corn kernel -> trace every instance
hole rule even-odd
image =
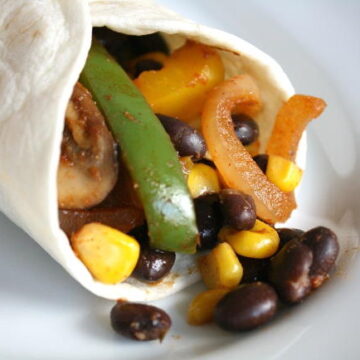
[[[209,289],[222,288],[229,288],[227,289],[235,288],[240,282],[243,275],[243,269],[241,264],[235,253],[229,244],[225,243],[219,244],[206,255],[200,257],[198,262],[200,273],[205,284]]]
[[[219,301],[231,290],[225,289],[217,288],[219,289],[212,289],[204,291],[197,295],[192,301],[189,306],[187,316],[187,322],[191,325],[202,325],[211,322],[213,318],[213,314],[216,306]]]
[[[190,171],[188,176],[187,183],[191,194],[193,198],[198,197],[206,193],[214,193],[219,192],[220,188],[219,179],[216,170],[209,166],[204,164],[198,163],[193,166]]]
[[[280,240],[277,231],[269,225],[259,220],[256,220],[255,225],[249,230],[238,231],[226,226],[220,231],[219,236],[220,240],[230,244],[234,251],[239,255],[247,257],[260,259],[272,256],[278,249]]]
[[[277,186],[281,190],[285,192],[291,192],[297,187],[301,180],[302,176],[302,170],[293,162],[282,157],[275,155],[269,155],[268,162],[266,170],[266,174],[269,180]]]
[[[103,225],[99,223],[90,223],[85,225],[77,232],[72,235],[71,240],[72,247],[79,258],[83,262],[95,279],[108,284],[113,284],[124,281],[131,274],[137,263],[140,252],[140,247],[137,241],[133,238],[122,232],[108,226]]]

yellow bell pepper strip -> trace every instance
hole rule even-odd
[[[211,91],[204,105],[201,121],[201,128],[211,156],[227,187],[245,192],[253,198],[256,206],[258,216],[267,222],[273,223],[285,221],[296,206],[294,197],[292,193],[285,193],[268,180],[246,149],[237,138],[233,128],[233,123],[231,117],[231,112],[234,107],[240,108],[244,114],[253,114],[260,110],[261,106],[259,91],[255,82],[249,75],[243,74],[234,77],[221,83]]]
[[[134,81],[152,108],[154,112],[178,118],[185,121],[189,121],[200,114],[204,102],[209,90],[224,79],[224,68],[221,58],[215,49],[195,42],[188,41],[185,45],[178,49],[169,57],[164,60],[162,69],[157,71],[146,71],[142,73]]]
[[[142,95],[124,71],[98,42],[93,41],[86,64],[81,75],[80,80],[91,92],[104,115],[113,134],[121,149],[122,155],[131,175],[143,205],[149,229],[150,245],[155,248],[177,252],[192,253],[196,252],[197,230],[193,205],[176,152],[169,138],[161,124],[148,105]]]
[[[294,95],[283,105],[277,115],[274,127],[266,149],[266,154],[277,155],[294,162],[299,142],[303,132],[310,121],[320,115],[326,107],[326,103],[322,99],[310,96],[300,95]]]

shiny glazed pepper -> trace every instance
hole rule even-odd
[[[176,117],[186,121],[191,120],[200,114],[204,101],[209,90],[224,79],[224,67],[221,59],[216,50],[210,47],[190,41],[188,41],[185,45],[178,49],[169,57],[165,59],[161,70],[147,71],[143,72],[134,81],[152,108],[154,112]]]

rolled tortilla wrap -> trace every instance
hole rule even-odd
[[[59,226],[56,179],[66,107],[74,86],[85,63],[91,42],[92,26],[106,26],[117,32],[132,35],[143,35],[155,32],[162,32],[171,49],[179,47],[187,38],[218,48],[226,70],[226,77],[246,72],[255,79],[260,89],[264,107],[256,119],[259,124],[261,149],[265,148],[278,109],[294,92],[291,83],[281,68],[273,59],[245,41],[233,35],[192,22],[150,1],[128,0],[95,1],[71,0],[40,0],[35,2],[0,0],[2,11],[0,18],[0,92],[2,99],[2,107],[0,115],[0,209],[15,223],[25,231],[75,278],[80,283],[91,292],[104,298],[115,299],[121,298],[131,301],[145,301],[157,299],[172,294],[197,281],[199,277],[193,256],[178,254],[176,263],[171,273],[159,283],[149,285],[131,278],[121,284],[107,285],[96,281],[74,253],[66,236]]]

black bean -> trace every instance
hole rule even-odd
[[[141,245],[141,246],[145,245],[145,246],[149,244],[148,227],[146,223],[145,224],[140,226],[133,229],[129,232],[129,235],[135,238]]]
[[[162,340],[171,326],[171,320],[168,314],[162,310],[156,307],[138,303],[129,303],[120,301],[112,308],[110,316],[113,329],[118,333],[129,338],[140,341],[146,341],[159,339]]]
[[[151,52],[162,52],[169,55],[169,50],[164,40],[159,33],[150,34],[148,35],[136,36],[121,34],[104,27],[93,28],[93,35],[104,45],[107,50],[126,70],[131,70],[127,68],[131,60],[144,54]]]
[[[105,27],[94,27],[93,30],[93,35],[107,50],[122,66],[125,66],[126,62],[135,57],[132,50],[130,39],[127,35],[115,32]]]
[[[135,64],[134,77],[135,78],[137,78],[142,72],[152,70],[158,70],[162,69],[163,65],[159,62],[155,60],[149,59],[144,59],[139,61]]]
[[[141,249],[139,259],[135,268],[132,275],[139,280],[152,282],[153,281],[158,281],[169,273],[173,266],[177,255],[173,252],[165,251],[158,249],[153,249],[147,246],[142,245]]]
[[[142,281],[158,281],[169,273],[175,261],[176,257],[176,253],[157,249],[150,248],[149,243],[148,229],[147,224],[141,226],[136,228],[129,232],[129,235],[135,237],[141,246],[140,256],[136,266],[132,274],[132,276]]]
[[[268,268],[270,263],[270,258],[260,259],[251,258],[240,256],[238,256],[240,262],[243,268],[243,276],[241,282],[244,283],[249,283],[257,281],[266,281],[267,279]]]
[[[203,158],[198,160],[194,159],[194,162],[199,163],[201,163],[209,166],[213,168],[214,169],[216,169],[216,167],[213,161],[210,160],[205,158]]]
[[[268,155],[266,154],[261,154],[254,156],[253,159],[257,164],[264,174],[266,173],[267,166],[268,162]]]
[[[256,210],[254,201],[252,197],[240,191],[232,189],[222,189],[219,194],[222,214],[224,219],[224,223],[238,230],[246,230],[250,229],[254,226],[256,219]]]
[[[152,52],[161,52],[169,56],[170,52],[166,42],[160,33],[151,33],[153,34],[141,35],[142,36],[134,35],[128,35],[131,43],[134,54],[138,57],[138,56]]]
[[[243,285],[227,294],[217,305],[215,309],[214,318],[215,322],[221,327],[226,330],[235,331],[250,330],[269,321],[274,315],[277,309],[278,298],[276,293],[270,285],[260,282],[257,282]]]
[[[296,239],[292,239],[282,248],[278,254],[274,256],[271,260],[268,277],[270,282],[272,283],[282,300],[289,303],[296,303],[304,299],[311,292],[311,284],[309,274],[313,259],[313,255],[311,250],[308,246]]]
[[[304,233],[304,231],[299,229],[293,228],[277,228],[276,230],[278,233],[280,240],[279,249],[281,249],[286,243],[295,238],[300,239],[300,238]]]
[[[200,238],[200,242],[199,249],[211,249],[216,245],[218,241],[217,236],[220,229],[222,225],[222,218],[221,214],[218,194],[205,194],[205,195],[198,197],[194,199],[194,203],[196,218],[197,225],[199,232]]]
[[[179,119],[159,114],[157,114],[158,117],[169,136],[175,148],[178,152],[180,156],[192,156],[198,159],[202,158],[206,152],[206,146],[205,141],[201,134],[198,131]]]
[[[257,124],[253,119],[248,116],[244,114],[233,114],[232,117],[235,132],[238,138],[242,143],[244,145],[249,145],[255,141],[256,141],[259,135],[259,128]]]
[[[312,287],[317,288],[329,277],[329,273],[334,265],[339,252],[339,245],[336,234],[328,228],[320,226],[312,229],[303,234],[301,241],[305,244],[310,247],[313,253],[313,261],[310,270],[310,276]]]

